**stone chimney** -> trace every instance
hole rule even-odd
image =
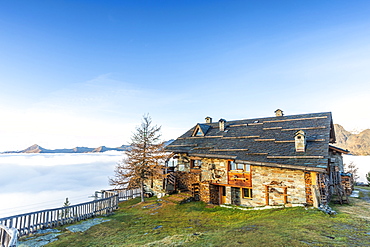
[[[278,117],[284,116],[283,111],[281,109],[277,109],[275,112],[275,116]]]
[[[226,120],[224,119],[220,119],[219,122],[219,130],[221,131],[225,131],[225,126]]]
[[[212,123],[212,118],[208,116],[205,118],[206,122],[207,123]]]
[[[306,144],[306,137],[304,131],[300,130],[295,133],[295,146],[296,152],[305,152]]]

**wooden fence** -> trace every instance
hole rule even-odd
[[[123,201],[131,199],[138,197],[140,197],[141,193],[141,191],[138,187],[137,189],[129,189],[131,190],[125,189],[119,189],[107,190],[101,191],[105,193],[103,193],[103,197],[106,196],[108,197],[111,196],[116,193],[118,194],[118,197],[119,201]]]
[[[75,205],[53,209],[44,210],[35,212],[2,218],[0,218],[0,224],[9,228],[14,228],[18,230],[19,236],[27,235],[35,232],[39,229],[51,228],[57,226],[72,223],[90,218],[95,216],[106,215],[111,213],[118,208],[118,193],[116,193],[109,197]]]
[[[5,226],[0,224],[0,241],[1,247],[16,247],[17,243],[18,234],[18,230],[14,228],[9,228]]]
[[[87,219],[92,217],[111,214],[115,210],[118,208],[118,202],[135,198],[140,196],[140,189],[134,189],[130,190],[126,189],[115,189],[113,190],[104,190],[95,193],[95,200],[93,201],[70,206],[51,209],[1,218],[0,219],[0,247],[11,247],[16,246],[17,238],[26,235],[31,234],[40,229],[52,228],[61,225],[68,224]]]

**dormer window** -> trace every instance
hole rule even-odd
[[[194,130],[192,136],[195,137],[201,137],[205,136],[207,132],[210,128],[210,126],[209,125],[201,124],[197,124],[197,125]]]
[[[295,146],[296,152],[305,152],[306,146],[306,137],[304,131],[300,130],[295,133]]]
[[[197,125],[194,131],[192,136],[197,137],[199,137],[204,136],[204,132],[203,134],[202,130],[199,125]]]

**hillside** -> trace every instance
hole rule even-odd
[[[335,216],[330,216],[316,209],[299,207],[293,208],[246,211],[210,205],[200,202],[193,202],[179,205],[178,194],[158,199],[154,197],[150,198],[144,203],[139,203],[139,198],[120,203],[119,208],[115,214],[105,218],[109,221],[92,227],[86,231],[73,233],[64,227],[58,227],[62,231],[57,234],[55,241],[46,246],[160,246],[164,247],[185,246],[224,246],[331,246],[370,246],[369,234],[370,228],[367,220],[369,216],[368,203],[360,199],[351,199],[351,205],[332,205],[339,214]]]
[[[363,131],[357,134],[352,133],[344,129],[341,125],[335,123],[334,127],[336,135],[336,142],[335,146],[345,149],[349,150],[351,154],[356,155],[370,155],[370,129],[363,130]]]

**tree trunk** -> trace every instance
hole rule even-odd
[[[144,196],[144,183],[145,182],[141,181],[141,202],[144,202],[145,201]]]

